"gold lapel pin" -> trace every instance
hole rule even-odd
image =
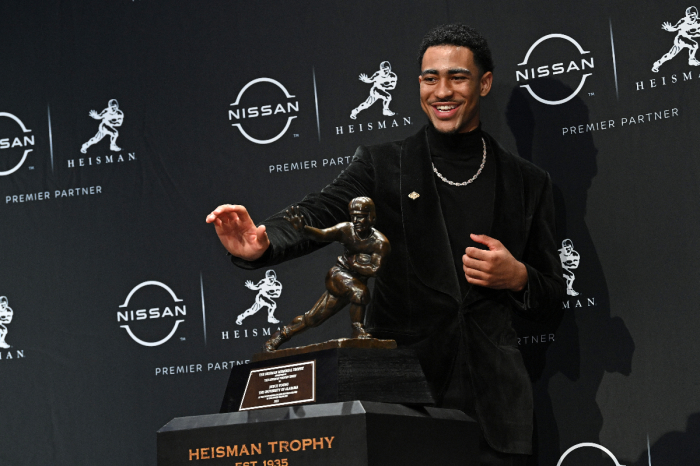
[[[420,196],[417,192],[413,191],[412,193],[408,194],[408,197],[413,200],[415,200]]]

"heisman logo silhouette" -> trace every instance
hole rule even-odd
[[[282,291],[282,284],[278,281],[274,270],[267,270],[264,278],[256,284],[249,280],[245,281],[245,286],[252,290],[259,290],[254,303],[251,307],[239,315],[236,320],[236,325],[242,325],[244,319],[258,312],[262,307],[268,307],[268,322],[274,324],[281,322],[274,317],[274,312],[277,306],[273,298],[279,298]]]
[[[662,64],[678,55],[684,48],[688,49],[689,56],[688,61],[689,65],[699,67],[700,63],[695,56],[698,49],[698,44],[694,39],[700,36],[700,22],[698,16],[698,9],[694,6],[686,8],[685,17],[681,18],[674,26],[667,22],[662,23],[662,29],[669,32],[677,32],[673,45],[669,51],[653,64],[652,71],[657,73]]]
[[[96,135],[82,145],[80,152],[85,154],[90,146],[100,141],[106,136],[110,135],[110,149],[113,151],[119,151],[122,149],[116,145],[116,141],[119,134],[116,128],[121,126],[123,122],[124,116],[123,112],[119,110],[117,99],[113,99],[108,102],[108,106],[98,114],[94,109],[89,112],[89,116],[97,120],[101,120]]]
[[[7,297],[3,296],[0,299],[0,348],[6,349],[11,347],[11,345],[7,344],[5,340],[8,330],[6,324],[11,323],[13,315],[13,311],[8,305],[8,301]]]
[[[567,285],[567,295],[572,296],[576,296],[580,294],[574,290],[572,286],[575,279],[575,275],[573,270],[578,268],[580,261],[580,254],[574,250],[572,241],[569,239],[562,240],[562,248],[558,250],[563,270],[564,270],[563,277],[565,278]]]
[[[365,74],[360,74],[359,79],[363,82],[373,84],[368,98],[357,107],[351,111],[350,118],[355,120],[358,114],[372,105],[379,99],[383,100],[383,115],[388,116],[392,116],[396,114],[388,108],[392,98],[391,94],[387,91],[395,89],[397,81],[397,75],[391,71],[391,64],[387,61],[383,61],[380,65],[380,69],[370,77]]]

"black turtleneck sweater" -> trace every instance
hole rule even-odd
[[[486,250],[486,246],[476,243],[470,238],[470,234],[489,234],[492,226],[495,197],[496,167],[492,152],[487,149],[486,160],[481,174],[471,184],[464,186],[452,186],[434,175],[441,207],[447,230],[462,297],[466,297],[471,288],[465,277],[462,264],[462,258],[467,247],[478,247]],[[483,160],[483,147],[481,126],[468,133],[444,134],[437,131],[432,125],[428,125],[427,132],[428,144],[433,164],[442,175],[449,180],[458,183],[470,180],[477,172]],[[461,346],[448,388],[442,401],[443,407],[460,409],[472,417],[476,417],[474,395],[464,350]],[[460,338],[460,346],[465,345],[464,341]]]
[[[440,199],[440,203],[448,234],[461,291],[464,298],[472,287],[466,280],[462,266],[462,258],[467,247],[479,247],[486,250],[486,246],[476,243],[470,238],[470,234],[489,234],[493,220],[496,174],[496,166],[492,152],[487,149],[486,161],[483,170],[476,180],[465,186],[453,186],[443,181],[435,174],[435,181]],[[483,148],[481,127],[467,133],[446,134],[438,132],[432,125],[428,125],[427,130],[428,144],[433,164],[442,175],[449,180],[458,183],[470,180],[477,172],[483,160]]]

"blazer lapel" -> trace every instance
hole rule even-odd
[[[489,152],[494,154],[497,164],[497,171],[493,222],[490,235],[501,242],[517,260],[521,258],[527,241],[524,214],[525,210],[524,187],[522,174],[515,160],[504,154],[504,150],[491,136],[487,135],[487,141]]]
[[[415,273],[423,284],[431,288],[451,296],[459,303],[461,299],[459,285],[451,254],[449,239],[440,205],[440,201],[433,173],[425,130],[405,140],[402,146],[400,161],[400,192],[402,220],[408,254]]]

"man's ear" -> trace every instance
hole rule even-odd
[[[480,96],[485,97],[490,91],[492,86],[493,80],[493,76],[492,72],[488,71],[483,74],[480,79]]]

